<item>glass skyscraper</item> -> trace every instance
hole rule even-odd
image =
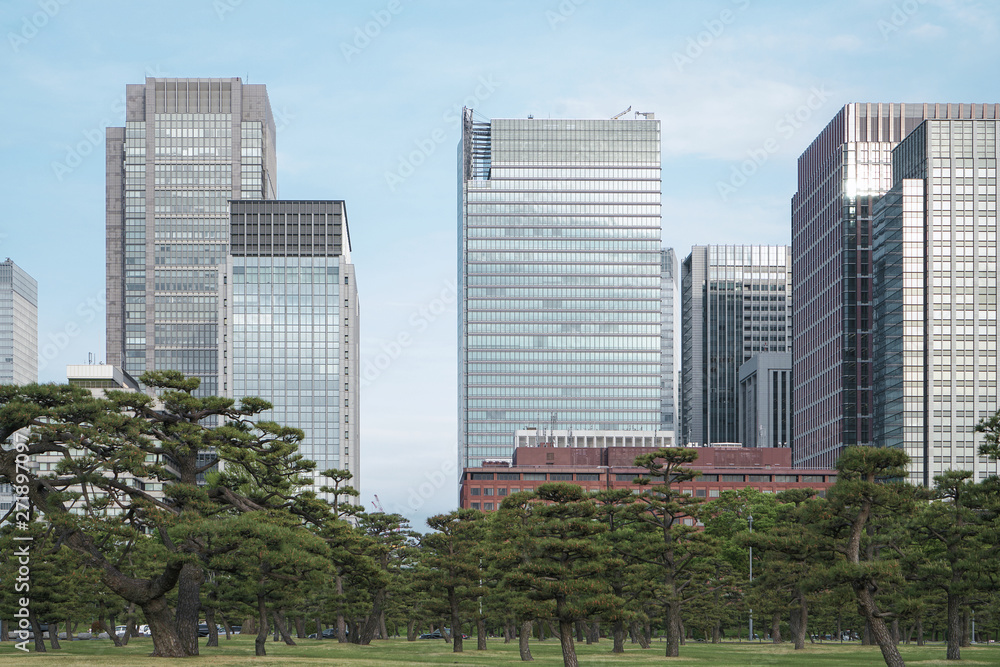
[[[226,325],[221,363],[228,396],[261,396],[275,406],[259,417],[304,430],[306,436],[298,451],[317,464],[316,473],[333,468],[348,469],[354,476],[351,485],[360,488],[359,443],[358,298],[344,201],[242,201],[231,201],[231,248],[225,271],[224,318]],[[319,478],[316,489],[325,483]]]
[[[872,352],[872,219],[875,203],[893,186],[892,152],[896,145],[926,119],[997,118],[997,105],[967,104],[853,103],[846,105],[801,155],[798,162],[798,189],[792,200],[792,235],[795,338],[793,342],[793,463],[802,467],[833,467],[844,446],[874,443]]]
[[[38,329],[37,306],[37,282],[8,257],[0,266],[0,384],[26,384],[38,382]]]
[[[997,464],[977,455],[981,437],[973,429],[980,419],[991,416],[998,407],[997,278],[997,172],[1000,105],[974,105],[965,118],[923,121],[892,152],[893,186],[876,206],[873,224],[874,272],[874,444],[902,449],[910,456],[909,481],[931,487],[934,476],[950,469],[972,471],[978,481],[997,472]]]
[[[661,342],[661,188],[659,120],[620,120],[478,119],[470,108],[465,110],[459,154],[459,466],[477,467],[486,459],[510,459],[515,431],[532,426],[561,429],[656,430],[660,422]]]
[[[739,368],[752,357],[763,352],[787,352],[792,337],[790,276],[792,259],[788,246],[728,245],[694,246],[682,265],[682,338],[681,430],[677,439],[682,443],[714,444],[740,442],[739,421]]]
[[[126,86],[126,127],[107,129],[107,362],[137,377],[147,370],[178,370],[201,379],[200,395],[219,395],[220,285],[220,268],[224,266],[229,242],[229,199],[272,199],[276,196],[275,129],[265,86],[243,84],[239,78],[207,79],[175,79],[147,78],[145,83]]]

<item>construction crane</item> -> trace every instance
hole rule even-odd
[[[375,508],[377,512],[385,513],[384,507],[383,507],[381,502],[376,494],[372,503]]]
[[[632,107],[631,104],[628,108],[617,114],[610,119],[612,120],[616,120],[620,118],[631,111]]]

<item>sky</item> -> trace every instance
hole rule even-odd
[[[796,159],[843,105],[850,102],[999,102],[996,50],[1000,4],[987,0],[848,0],[805,2],[749,0],[498,0],[493,2],[388,0],[348,2],[237,0],[174,0],[170,2],[3,0],[0,4],[0,194],[5,212],[0,220],[0,258],[9,257],[39,281],[40,381],[65,382],[65,365],[105,360],[104,128],[124,125],[124,87],[147,77],[241,77],[244,82],[266,84],[276,121],[279,198],[345,199],[361,303],[361,500],[370,510],[376,495],[386,511],[399,512],[421,529],[427,516],[452,510],[457,504],[456,150],[461,108],[468,105],[486,118],[609,118],[625,109],[655,113],[662,126],[663,242],[683,259],[694,244],[790,244],[790,199],[796,189]]]

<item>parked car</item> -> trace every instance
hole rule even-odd
[[[115,627],[115,634],[119,636],[120,637],[123,635],[127,632],[127,626],[123,625],[120,625]]]
[[[443,639],[443,633],[439,630],[435,630],[434,632],[421,634],[418,639]]]
[[[322,631],[322,639],[331,639],[336,638],[336,629],[332,628],[327,628]],[[309,639],[316,639],[318,634],[314,633],[309,635]]]

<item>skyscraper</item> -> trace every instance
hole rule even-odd
[[[38,328],[37,305],[37,282],[9,258],[0,263],[0,384],[27,384],[38,381]]]
[[[792,237],[795,338],[793,342],[793,459],[796,466],[832,467],[844,446],[873,443],[872,346],[872,216],[875,203],[893,184],[892,149],[925,119],[992,118],[997,113],[995,105],[851,103],[845,106],[801,155],[798,162],[798,189],[792,200]]]
[[[711,444],[739,442],[739,367],[757,353],[787,351],[792,336],[790,279],[791,255],[788,246],[726,245],[694,246],[682,265],[682,337],[681,429],[677,439],[683,443]]]
[[[655,430],[660,422],[661,273],[660,268],[660,125],[655,119],[616,120],[478,119],[466,108],[459,152],[459,466],[479,466],[484,459],[511,457],[514,432],[529,426],[563,429]]]
[[[909,481],[931,487],[934,476],[950,469],[972,471],[978,480],[997,473],[997,464],[977,455],[980,438],[973,430],[980,419],[993,415],[998,406],[997,379],[997,172],[1000,105],[975,105],[970,118],[923,121],[892,152],[892,187],[876,205],[873,222],[874,366],[874,444],[902,449],[910,456]]]
[[[272,199],[276,196],[275,129],[265,85],[243,84],[239,78],[187,79],[147,78],[144,84],[127,85],[126,127],[107,129],[107,364],[119,366],[137,378],[144,370],[178,370],[201,379],[200,395],[219,395],[220,288],[219,269],[224,266],[229,240],[229,199]]]
[[[345,205],[343,201],[231,201],[231,248],[225,269],[224,318],[226,323],[221,364],[225,391],[233,397],[262,396],[275,406],[259,417],[304,430],[300,453],[317,463],[315,490],[324,483],[317,474],[332,468],[347,469],[355,476],[350,484],[359,489],[359,445],[358,298]]]
[[[664,248],[661,252],[661,391],[660,429],[677,433],[679,421],[679,373],[681,365],[680,304],[681,306],[679,270],[676,254],[672,248]]]

